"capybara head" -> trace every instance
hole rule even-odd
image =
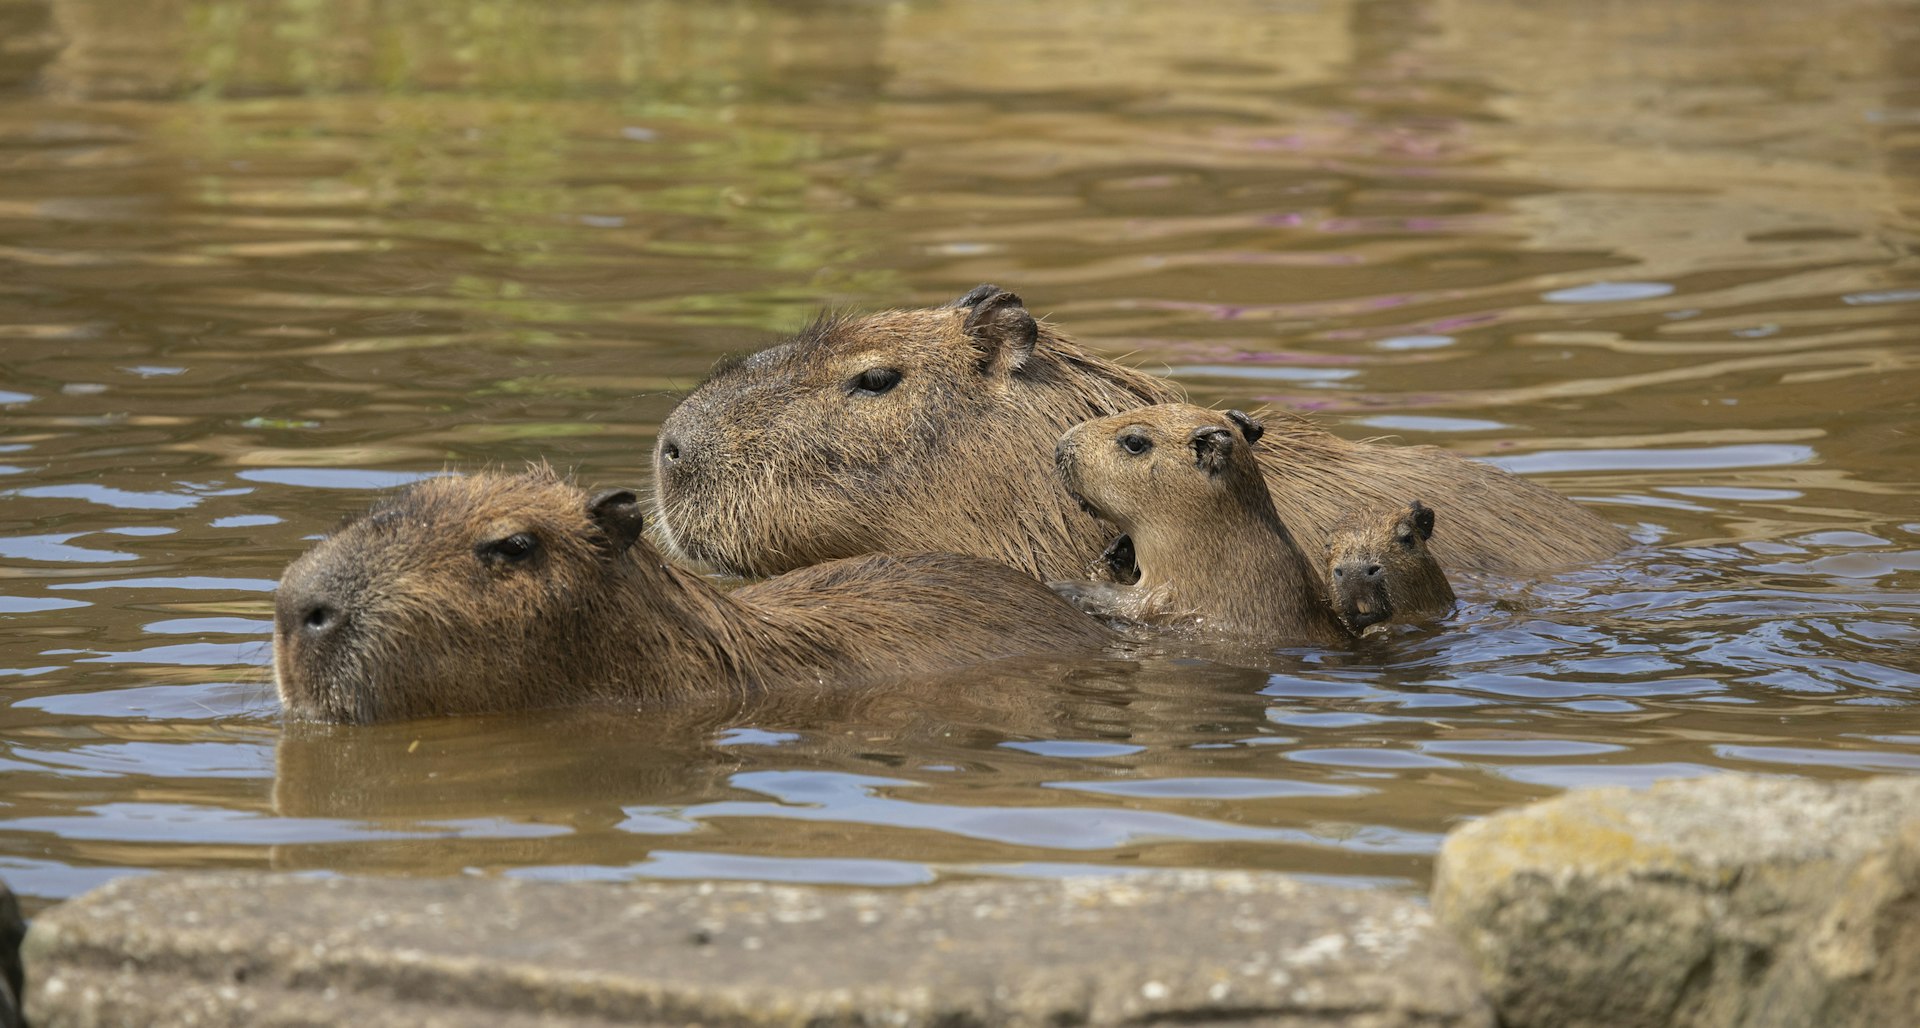
[[[1177,403],[1151,406],[1085,422],[1062,434],[1055,451],[1056,472],[1071,497],[1089,513],[1118,527],[1137,544],[1141,532],[1189,533],[1221,522],[1223,509],[1271,510],[1263,475],[1252,448],[1265,431],[1259,422],[1237,409],[1224,414],[1193,405]],[[1116,549],[1131,549],[1116,545],[1104,559],[1117,561]],[[1244,514],[1225,515],[1236,520]]]
[[[1091,514],[1118,527],[1122,534],[1103,556],[1115,581],[1139,583],[1118,589],[1107,607],[1131,619],[1264,638],[1286,644],[1335,644],[1350,638],[1329,608],[1316,572],[1275,510],[1255,447],[1266,433],[1262,424],[1241,411],[1218,412],[1186,404],[1162,404],[1084,422],[1063,434],[1056,450],[1056,471],[1065,490]],[[1076,599],[1097,594],[1082,590],[1062,592]]]
[[[1352,631],[1359,632],[1374,624],[1436,613],[1451,605],[1455,597],[1428,545],[1435,529],[1435,511],[1416,499],[1404,507],[1372,512],[1358,512],[1335,527],[1328,541],[1327,578],[1335,611]]]
[[[822,319],[796,337],[743,359],[724,363],[664,421],[655,453],[659,527],[664,542],[684,556],[735,574],[764,576],[835,558],[878,552],[941,549],[999,560],[1044,578],[1077,575],[1098,550],[1100,531],[1060,495],[1047,460],[1061,431],[1090,417],[1177,398],[1171,385],[1089,354],[1038,323],[1013,293],[982,285],[944,307]]]
[[[630,553],[644,522],[635,494],[617,489],[589,497],[542,466],[516,476],[489,474],[431,479],[408,488],[345,524],[294,562],[282,576],[276,596],[274,658],[277,687],[289,717],[355,722],[560,705],[590,695],[600,684],[592,659],[604,652],[604,639],[632,629],[623,596],[632,590]]]

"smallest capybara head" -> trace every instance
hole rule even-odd
[[[1439,614],[1451,608],[1455,596],[1428,547],[1435,528],[1435,511],[1417,499],[1403,507],[1351,515],[1334,528],[1328,543],[1327,579],[1334,609],[1351,630],[1359,632],[1375,624]]]
[[[1260,422],[1237,410],[1222,413],[1187,404],[1161,404],[1084,422],[1065,432],[1056,449],[1056,470],[1066,490],[1087,512],[1132,534],[1161,527],[1190,531],[1209,522],[1207,511],[1223,503],[1237,506],[1250,502],[1269,511],[1263,475],[1250,447],[1264,434]]]
[[[558,705],[588,697],[599,684],[592,658],[605,653],[605,640],[633,630],[621,597],[632,590],[629,552],[643,528],[640,502],[630,490],[611,490],[589,498],[542,465],[517,476],[489,474],[431,479],[408,488],[348,522],[290,565],[277,589],[274,640],[275,680],[289,717],[351,723]]]

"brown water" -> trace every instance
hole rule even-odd
[[[1460,0],[1058,4],[92,0],[0,0],[0,878],[38,903],[145,869],[248,867],[570,878],[717,877],[893,884],[955,876],[1183,866],[1281,869],[1361,882],[1422,883],[1441,834],[1467,817],[1574,786],[1744,770],[1828,777],[1920,768],[1920,4],[1906,2],[1465,3]],[[547,716],[282,732],[266,666],[271,583],[310,539],[381,490],[427,473],[547,457],[593,484],[643,484],[657,423],[719,354],[763,345],[826,306],[938,303],[984,280],[1004,284],[1094,347],[1172,373],[1203,403],[1310,407],[1342,433],[1440,444],[1495,460],[1593,504],[1643,542],[1615,564],[1540,582],[1468,581],[1454,622],[1349,653],[1223,662],[1174,653],[1008,668],[753,715]]]

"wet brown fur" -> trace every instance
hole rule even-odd
[[[637,501],[630,492],[588,496],[541,466],[516,476],[490,474],[432,479],[405,490],[318,544],[288,567],[276,598],[275,673],[284,707],[292,717],[346,723],[610,702],[650,708],[694,698],[740,696],[790,683],[869,680],[922,673],[1021,654],[1091,651],[1112,636],[1028,577],[994,562],[948,554],[873,556],[826,563],[727,593],[672,565],[640,537]],[[518,534],[538,540],[527,556],[509,563],[486,548]],[[321,606],[331,613],[336,634],[323,636],[304,630],[302,621]]]
[[[1080,421],[1183,398],[1172,383],[1088,353],[1063,334],[1036,322],[1012,295],[985,285],[947,306],[824,320],[799,336],[720,369],[668,416],[655,455],[658,522],[666,545],[691,558],[737,574],[764,575],[856,553],[941,548],[997,559],[1047,580],[1079,577],[1107,543],[1107,532],[1068,501],[1053,480],[1048,458],[1060,434]],[[1501,470],[1437,448],[1350,442],[1290,414],[1274,414],[1260,458],[1279,516],[1311,552],[1318,552],[1342,513],[1424,497],[1448,510],[1451,528],[1434,548],[1445,567],[1509,572],[1571,565],[1605,557],[1626,545],[1623,533],[1563,496]],[[901,371],[899,385],[880,397],[852,391],[861,372],[879,367]]]
[[[1431,553],[1430,542],[1435,532],[1436,512],[1418,500],[1406,504],[1356,513],[1340,522],[1329,538],[1325,570],[1332,606],[1350,630],[1360,631],[1376,623],[1421,621],[1440,617],[1452,612],[1457,599],[1441,566]]]
[[[1258,459],[1259,425],[1236,412],[1224,414],[1184,403],[1145,407],[1082,423],[1064,434],[1056,449],[1056,470],[1066,491],[1089,511],[1131,537],[1139,583],[1112,591],[1121,600],[1113,611],[1138,621],[1188,625],[1259,637],[1276,645],[1331,645],[1351,637],[1328,606],[1320,578],[1271,502]]]

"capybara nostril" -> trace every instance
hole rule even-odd
[[[1381,565],[1377,564],[1371,564],[1366,568],[1365,573],[1368,578],[1376,578],[1381,574],[1383,569]]]
[[[670,464],[679,462],[682,458],[682,449],[677,439],[671,435],[662,439],[661,448],[661,454],[664,461]]]

